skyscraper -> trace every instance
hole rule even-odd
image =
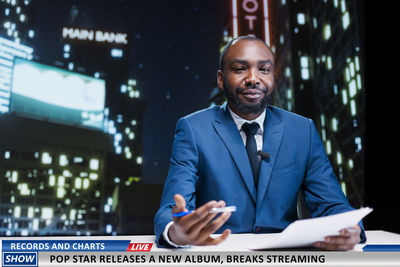
[[[40,29],[31,29],[36,13],[37,1],[21,1],[5,0],[0,3],[0,13],[7,15],[1,19],[0,42],[0,138],[0,174],[2,178],[0,189],[2,197],[0,203],[0,232],[4,235],[82,235],[126,233],[127,223],[121,218],[124,214],[121,209],[127,199],[120,194],[132,194],[132,187],[140,183],[142,176],[142,119],[145,105],[137,88],[136,80],[129,76],[129,36],[125,33],[86,28],[84,23],[71,19],[59,32],[55,32],[60,43],[52,43],[53,51],[46,51],[43,55],[33,47],[35,35]],[[100,128],[95,129],[52,120],[50,114],[45,114],[41,117],[35,116],[28,112],[18,112],[9,108],[12,95],[12,74],[16,57],[43,63],[25,64],[39,67],[43,70],[51,70],[52,75],[67,77],[72,84],[81,85],[84,78],[105,82],[105,97],[104,120]],[[144,228],[149,229],[149,219],[136,226],[139,231]],[[71,17],[76,18],[74,10],[79,12],[79,6],[73,5],[70,11]],[[53,84],[55,89],[70,83]],[[91,115],[83,111],[82,116],[89,120]],[[88,103],[94,99],[87,95]],[[46,56],[46,62],[41,61]]]
[[[277,81],[278,93],[277,103],[290,110],[313,119],[316,125],[336,174],[344,192],[352,204],[357,207],[363,205],[364,183],[365,100],[364,79],[364,55],[362,39],[363,32],[362,1],[341,0],[325,1],[283,1],[271,2],[271,43],[276,55],[278,80]]]

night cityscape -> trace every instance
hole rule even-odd
[[[367,124],[369,97],[366,88],[376,84],[368,76],[371,70],[366,67],[372,61],[367,52],[366,5],[363,1],[349,0],[250,0],[130,1],[126,0],[102,1],[0,0],[0,236],[60,235],[98,235],[153,234],[153,217],[158,207],[167,172],[176,123],[179,118],[195,111],[223,103],[226,99],[216,86],[216,74],[220,52],[225,44],[234,37],[253,34],[268,43],[275,55],[276,89],[272,104],[310,118],[314,121],[343,191],[354,207],[383,205],[375,201],[374,184],[369,181],[371,174],[368,145],[372,143]],[[377,228],[379,212],[367,225]]]

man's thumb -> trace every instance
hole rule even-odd
[[[187,211],[186,206],[186,202],[184,198],[179,194],[175,194],[174,197],[175,205],[173,209],[173,213],[181,212],[183,211]]]

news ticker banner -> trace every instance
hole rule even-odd
[[[194,251],[178,249],[170,250],[157,250],[155,243],[140,243],[129,240],[53,240],[2,240],[2,266],[7,267],[23,266],[28,267],[61,266],[85,266],[92,265],[97,267],[106,266],[130,266],[134,265],[147,266],[161,266],[165,265],[176,266],[204,265],[209,266],[250,266],[254,265],[281,266],[388,266],[400,266],[400,245],[390,245],[384,253],[379,245],[380,250],[375,248],[374,252],[333,252],[311,251],[250,251],[246,252],[208,251]]]

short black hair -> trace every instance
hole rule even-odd
[[[222,52],[220,56],[219,63],[219,70],[223,71],[224,65],[225,67],[225,61],[224,63],[225,56],[232,44],[237,41],[242,40],[258,41],[266,45],[273,55],[271,48],[264,42],[264,41],[253,35],[245,35],[247,36],[242,36],[234,38],[227,43],[224,47]]]

